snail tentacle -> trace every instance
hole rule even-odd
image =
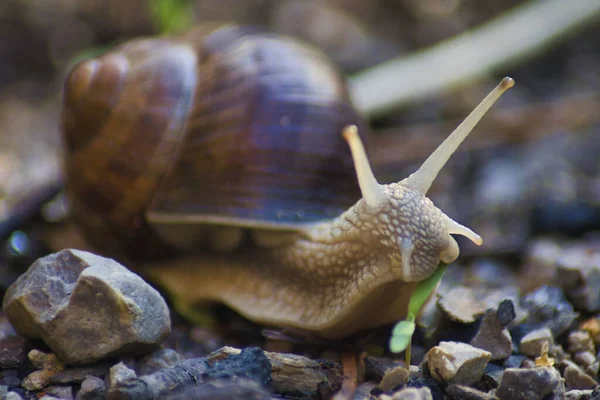
[[[477,245],[481,245],[483,241],[481,237],[473,231],[467,227],[462,225],[448,217],[447,220],[447,225],[448,233],[453,234],[458,234],[466,237],[470,240]]]
[[[364,200],[369,207],[374,209],[382,206],[385,202],[387,198],[384,187],[378,183],[372,171],[363,145],[358,134],[358,128],[354,125],[346,126],[343,132],[343,137],[348,143],[350,147],[361,192]]]
[[[502,94],[508,89],[514,86],[514,80],[506,76],[482,101],[465,119],[426,160],[417,171],[412,174],[403,181],[406,186],[411,187],[417,190],[422,194],[425,195],[440,171],[454,152],[469,134],[474,127]]]

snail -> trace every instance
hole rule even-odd
[[[63,128],[66,146],[66,181],[73,217],[86,236],[104,253],[129,259],[133,268],[166,288],[182,308],[206,301],[222,302],[248,318],[262,324],[304,331],[326,339],[342,338],[362,330],[393,322],[405,316],[409,298],[416,285],[434,272],[440,262],[449,263],[458,258],[459,248],[452,234],[462,234],[478,245],[483,241],[477,234],[446,216],[425,195],[441,168],[500,94],[514,83],[506,77],[413,175],[397,183],[379,184],[371,171],[359,132],[367,131],[349,100],[344,80],[323,54],[298,42],[251,29],[230,25],[199,28],[180,37],[134,40],[101,57],[77,64],[66,79],[63,107]]]

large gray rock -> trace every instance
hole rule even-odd
[[[168,308],[163,298],[141,278],[116,262],[84,251],[68,249],[37,260],[8,290],[4,298],[3,308],[16,330],[23,336],[43,340],[56,355],[68,364],[79,364],[88,363],[121,354],[140,354],[153,350],[170,334],[170,317]]]

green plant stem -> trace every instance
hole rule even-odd
[[[439,43],[431,47],[409,55],[400,57],[370,68],[353,76],[351,82],[351,89],[353,100],[361,112],[370,117],[381,115],[410,101],[414,101],[452,88],[469,81],[483,77],[492,72],[501,72],[512,66],[530,59],[542,52],[550,46],[569,37],[573,32],[600,21],[600,0],[532,0],[514,8],[478,27]]]

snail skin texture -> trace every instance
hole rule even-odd
[[[433,274],[440,262],[451,263],[460,253],[452,234],[464,235],[478,245],[483,242],[477,234],[446,216],[425,195],[440,170],[483,115],[514,81],[506,77],[413,174],[397,183],[379,184],[373,175],[359,134],[361,124],[349,101],[344,82],[322,54],[306,46],[269,35],[242,32],[239,27],[212,29],[175,39],[142,40],[97,59],[78,64],[67,79],[62,121],[67,145],[66,166],[67,188],[75,222],[104,255],[113,255],[136,246],[136,251],[121,257],[126,264],[166,289],[180,309],[191,309],[202,302],[222,302],[255,322],[334,339],[405,318],[411,294],[418,283]],[[269,154],[263,144],[293,144],[281,158]],[[332,216],[330,212],[343,204],[357,180],[360,191],[344,211]],[[312,193],[295,213],[301,189]],[[305,155],[295,160],[292,151],[307,147],[315,144]],[[220,158],[222,149],[237,148],[236,154]],[[167,105],[156,106],[154,98],[166,98]],[[328,171],[340,172],[331,179],[321,178]],[[225,81],[203,83],[200,78],[207,77]],[[187,90],[191,82],[197,88],[193,94]],[[285,135],[267,140],[266,134]],[[135,117],[127,110],[141,110]],[[198,190],[209,187],[222,192]],[[330,216],[317,214],[325,208]],[[237,100],[235,108],[226,107]]]

